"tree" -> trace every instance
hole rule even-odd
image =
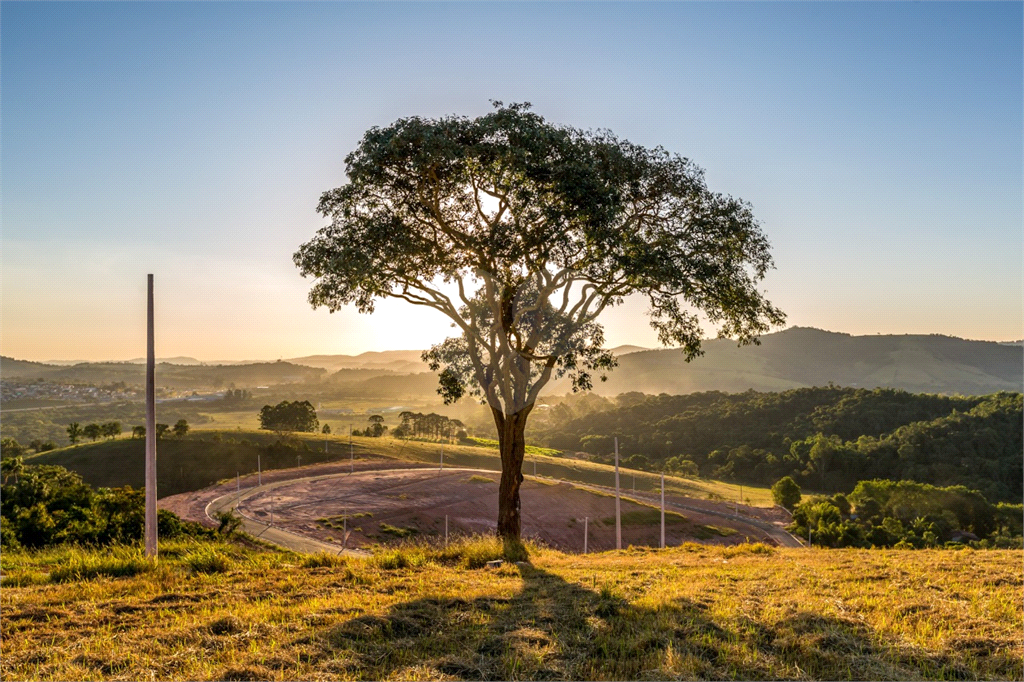
[[[170,427],[166,424],[158,423],[155,426],[155,435],[158,440],[163,438],[166,434]]]
[[[282,401],[275,406],[265,405],[261,410],[259,414],[262,429],[281,431],[290,431],[313,432],[318,431],[319,425],[315,410],[309,401],[295,402]]]
[[[321,433],[327,435],[331,433],[331,427],[327,424],[325,423],[322,428]]]
[[[380,437],[386,432],[387,428],[383,423],[385,419],[380,415],[371,415],[368,419],[370,424],[365,431],[365,435],[373,437]]]
[[[188,432],[190,428],[186,420],[184,419],[179,419],[175,424],[172,429],[176,437],[183,438]]]
[[[117,421],[103,423],[100,427],[102,435],[112,439],[117,437],[122,431],[121,423]]]
[[[701,169],[687,159],[617,139],[609,132],[589,132],[549,124],[526,105],[494,103],[495,111],[478,118],[402,119],[387,127],[370,129],[346,160],[347,185],[323,193],[317,210],[330,221],[293,256],[301,275],[315,278],[308,300],[333,312],[351,303],[362,313],[372,313],[376,300],[390,297],[435,309],[448,317],[460,334],[427,351],[423,357],[440,376],[439,392],[449,404],[470,393],[489,406],[498,432],[502,471],[499,487],[498,534],[508,539],[520,537],[520,495],[527,420],[543,387],[553,378],[568,376],[575,391],[591,389],[593,378],[617,364],[606,349],[599,314],[635,293],[649,300],[651,322],[663,344],[680,346],[689,361],[700,354],[703,333],[698,310],[724,335],[746,344],[785,319],[755,288],[772,266],[769,245],[747,203],[707,190]]]
[[[792,512],[801,499],[802,495],[799,485],[789,476],[785,476],[774,484],[771,489],[773,500],[777,504]]]
[[[98,424],[94,423],[90,423],[83,428],[83,435],[95,442],[103,433],[102,427]]]
[[[132,438],[145,438],[146,434],[146,427],[142,425],[137,426],[133,427],[132,434]]]
[[[66,430],[68,434],[69,440],[72,445],[76,444],[80,438],[84,435],[81,427],[78,422],[74,422],[69,424]]]

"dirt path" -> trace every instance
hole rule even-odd
[[[350,469],[350,463],[330,463],[264,473],[261,487],[256,475],[160,500],[160,506],[209,526],[218,525],[211,517],[218,510],[237,507],[247,533],[298,551],[340,551],[358,548],[395,541],[408,536],[443,538],[446,524],[449,534],[487,534],[495,532],[498,472],[481,469],[439,469],[433,466],[387,459],[360,460]],[[583,551],[585,528],[589,552],[614,549],[614,490],[605,487],[527,476],[522,489],[523,535],[567,551]],[[778,524],[764,518],[779,513],[770,509],[760,518],[740,517],[726,504],[667,495],[666,542],[671,546],[687,541],[731,545],[749,540],[789,546],[801,545]],[[623,545],[660,546],[660,516],[656,494],[622,492]]]

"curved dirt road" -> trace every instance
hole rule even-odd
[[[278,509],[278,522],[272,523],[274,504],[267,493],[278,488],[297,486],[300,491],[313,492],[312,488],[318,483],[325,484],[331,479],[349,475],[349,464],[332,463],[287,470],[278,470],[264,474],[262,487],[257,486],[256,476],[250,476],[237,482],[226,482],[214,487],[161,500],[161,506],[175,511],[184,517],[215,526],[212,516],[215,512],[238,507],[245,531],[259,538],[296,551],[364,554],[360,550],[344,547],[329,535],[318,540],[313,535],[325,536],[323,529],[306,519],[304,525],[288,515],[299,507],[321,508],[317,515],[324,515],[332,500],[346,499],[354,492],[348,491],[343,496],[323,497],[323,491],[313,495],[314,502],[294,503]],[[548,511],[548,518],[535,520],[544,522],[543,530],[555,529],[556,537],[546,538],[571,551],[576,548],[578,531],[557,527],[570,518],[569,527],[574,525],[569,514],[575,511],[580,518],[590,510],[592,551],[608,550],[607,540],[600,542],[600,517],[608,512],[581,505],[579,500],[573,500],[572,488],[599,494],[605,501],[614,488],[570,482],[556,484],[553,480],[529,476],[533,483],[534,494],[539,490],[556,495],[560,504],[565,501],[562,522],[553,521],[550,512],[542,507],[551,507],[551,497],[540,505],[542,515]],[[710,504],[693,499],[694,504],[687,504],[688,498],[666,496],[667,510],[684,510],[699,523],[713,522],[708,516],[727,519],[738,535],[765,540],[784,546],[797,547],[801,544],[778,524],[708,508]],[[432,466],[381,459],[359,462],[354,471],[357,475],[353,482],[370,474],[376,481],[384,477],[397,479],[396,483],[412,474],[411,470],[436,471]],[[658,496],[640,493],[619,492],[624,503],[658,508],[660,502]],[[487,532],[490,513],[486,519],[478,519],[475,526],[457,525],[467,518],[453,517],[456,532]],[[446,476],[472,474],[495,475],[494,470],[453,468],[443,472]],[[650,545],[650,539],[624,533],[624,541]],[[670,532],[670,544],[696,539],[679,535],[677,529]],[[349,538],[350,544],[369,543],[371,539],[357,534],[357,538]],[[438,511],[442,508],[426,504],[436,525]],[[393,505],[389,511],[394,511],[394,507],[417,507],[415,499],[403,505]],[[433,500],[447,509],[453,502],[449,500]],[[251,497],[256,504],[251,509],[245,504]],[[714,542],[733,542],[716,538]],[[371,490],[365,488],[364,493],[372,495]],[[480,516],[479,510],[471,516]],[[291,530],[281,526],[291,526]]]

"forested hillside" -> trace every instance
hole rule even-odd
[[[625,394],[612,401],[592,398],[552,405],[531,431],[533,442],[564,450],[579,450],[606,457],[613,451],[613,438],[618,436],[621,454],[632,467],[671,470],[764,485],[789,475],[808,489],[850,492],[858,481],[875,478],[905,479],[942,486],[963,485],[982,491],[988,499],[1019,502],[1022,496],[1022,455],[1024,451],[1022,394],[1002,393],[979,397],[950,397],[882,389],[874,390],[828,387],[769,393],[748,392],[736,394],[708,392],[677,396]]]

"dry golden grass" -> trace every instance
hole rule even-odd
[[[92,577],[52,583],[51,572],[74,561],[93,566],[99,553],[63,548],[33,554],[5,552],[1,558],[5,584],[0,594],[3,679],[690,679],[1021,679],[1022,556],[1020,551],[785,550],[753,544],[727,548],[692,545],[661,551],[636,549],[580,557],[531,546],[529,563],[480,568],[503,552],[496,540],[475,538],[448,547],[410,546],[365,559],[299,555],[219,543],[165,543],[160,564],[126,577]],[[130,550],[122,550],[119,561],[136,561]]]

